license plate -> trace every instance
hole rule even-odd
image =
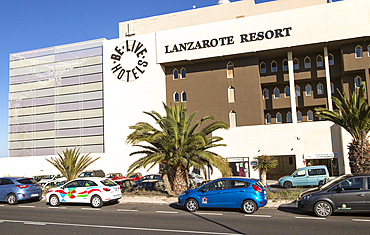
[[[36,197],[40,195],[37,194],[31,194],[31,197]]]

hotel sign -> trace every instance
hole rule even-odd
[[[172,45],[165,45],[165,54],[178,52],[195,50],[214,47],[232,45],[236,43],[234,42],[244,43],[257,41],[268,40],[278,38],[288,37],[291,36],[290,32],[292,29],[292,27],[284,28],[264,31],[256,32],[245,34],[240,34],[238,40],[235,39],[234,36],[229,36],[217,38],[207,39],[202,40],[198,41],[185,42]]]
[[[306,159],[328,159],[337,158],[339,157],[339,153],[335,152],[330,152],[326,153],[316,153],[304,154],[303,158]]]

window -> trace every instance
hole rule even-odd
[[[175,79],[175,80],[179,78],[178,70],[176,68],[173,72],[173,79]]]
[[[309,121],[313,121],[313,113],[310,109],[307,113],[307,120]]]
[[[367,48],[368,52],[368,56],[370,56],[370,43]]]
[[[277,62],[276,61],[272,61],[271,66],[271,71],[273,72],[277,72],[278,68],[277,70]]]
[[[361,83],[361,77],[357,76],[356,76],[354,80],[354,82],[355,88],[359,88]]]
[[[232,86],[228,88],[228,99],[229,103],[234,102],[235,102],[235,90]]]
[[[229,187],[227,188],[244,188],[249,186],[251,184],[248,182],[236,180],[230,180],[229,183]]]
[[[268,113],[266,116],[266,122],[267,124],[271,124],[271,115]]]
[[[260,65],[260,73],[266,73],[266,65],[263,61]]]
[[[187,95],[185,91],[184,90],[181,94],[181,100],[182,102],[186,102],[187,100]]]
[[[285,97],[290,97],[290,88],[289,87],[285,87],[284,91],[285,93]]]
[[[332,83],[330,84],[331,90],[332,95],[334,92],[334,84]]]
[[[334,56],[331,54],[329,54],[328,57],[329,65],[334,65]]]
[[[94,181],[87,180],[85,183],[85,187],[98,186]]]
[[[306,56],[304,60],[305,68],[311,68],[311,61],[310,57],[307,56],[307,58]]]
[[[312,89],[311,85],[307,84],[309,85],[306,85],[305,89],[306,91],[306,95],[309,96],[312,94]]]
[[[234,76],[234,64],[231,62],[230,61],[227,65],[227,78],[233,78]]]
[[[204,187],[205,192],[206,191],[210,191],[217,190],[225,189],[226,181],[224,180],[220,180],[218,181],[217,181],[210,183]]]
[[[230,122],[230,127],[236,127],[236,113],[235,111],[231,111],[229,114]]]
[[[345,191],[362,190],[363,190],[363,177],[359,177],[357,178],[352,178],[343,180],[340,184],[340,188]]]
[[[278,88],[275,88],[274,91],[274,98],[279,98],[279,96],[280,92]]]
[[[296,57],[293,61],[293,69],[295,70],[299,69],[299,61]]]
[[[319,54],[316,58],[316,63],[317,67],[322,67],[323,65],[323,57],[320,55]]]
[[[84,187],[84,180],[77,180],[73,181],[65,185],[64,187],[67,188]]]
[[[285,58],[282,63],[283,65],[283,71],[287,71],[288,69],[288,62]]]
[[[361,58],[362,56],[362,47],[358,45],[357,47],[356,45],[355,52],[355,57],[357,58]]]
[[[173,96],[173,98],[175,102],[179,102],[179,95],[176,91]]]
[[[288,112],[286,118],[287,123],[292,123],[292,113],[290,112]]]
[[[299,97],[301,95],[300,88],[298,85],[295,87],[295,93],[296,97]]]
[[[301,170],[297,171],[298,172],[294,175],[297,177],[301,177],[306,175],[306,171],[304,170]]]
[[[282,121],[282,115],[279,113],[277,113],[276,117],[276,121],[277,123],[281,123]]]
[[[317,94],[320,94],[318,95],[323,94],[323,86],[320,82],[317,86]]]
[[[297,113],[297,121],[300,122],[302,121],[302,114],[299,110]]]
[[[311,176],[322,175],[326,175],[326,173],[325,169],[309,169],[308,171],[308,175]]]
[[[181,78],[181,79],[185,79],[186,77],[186,71],[183,67],[180,72]]]
[[[263,91],[263,98],[265,99],[269,99],[269,90],[265,88]]]

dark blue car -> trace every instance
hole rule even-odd
[[[42,199],[42,190],[38,183],[34,179],[30,178],[18,178],[8,177],[0,178],[0,201],[6,201],[8,204],[13,205],[18,203],[18,201],[31,199],[40,200]]]
[[[178,198],[178,204],[185,207],[187,211],[193,212],[200,208],[241,208],[245,213],[252,214],[261,207],[265,206],[268,199],[266,191],[263,184],[259,181],[255,179],[251,179],[240,177],[232,177],[228,178],[221,178],[208,183],[199,188],[188,190],[180,194]]]

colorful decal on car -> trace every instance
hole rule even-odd
[[[202,198],[202,204],[207,204],[207,198],[203,197],[205,198]]]
[[[341,210],[351,210],[351,208],[347,208],[346,204],[342,204],[342,207],[339,207],[336,209]]]

